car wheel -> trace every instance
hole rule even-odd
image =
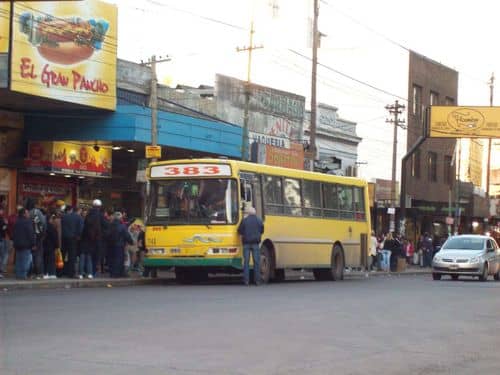
[[[486,262],[483,266],[483,271],[481,275],[479,276],[479,280],[483,282],[487,281],[488,277],[488,266]]]
[[[499,279],[500,281],[500,267],[498,270],[494,275],[494,280],[498,281]]]
[[[455,281],[459,279],[459,275],[451,275],[452,280],[456,280]]]
[[[437,273],[433,273],[432,276],[433,280],[441,280],[441,274]]]

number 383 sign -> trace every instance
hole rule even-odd
[[[151,167],[150,176],[152,178],[177,178],[196,177],[227,176],[231,176],[231,169],[229,165],[221,164],[177,164],[173,165],[159,165]]]

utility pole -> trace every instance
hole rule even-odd
[[[157,138],[158,134],[157,127],[157,117],[158,101],[157,88],[158,82],[156,68],[156,64],[158,63],[171,61],[171,58],[167,56],[162,59],[161,55],[159,60],[157,60],[154,54],[147,63],[143,63],[143,65],[149,65],[151,68],[151,80],[150,87],[149,106],[151,109],[151,146],[157,146]],[[152,158],[152,162],[158,161],[156,158]]]
[[[457,172],[456,176],[455,199],[455,209],[454,230],[454,234],[458,234],[459,229],[460,225],[461,210],[460,205],[460,196],[461,162],[461,153],[462,145],[461,138],[458,138],[457,141]]]
[[[319,9],[318,0],[314,0],[313,24],[312,39],[312,63],[311,86],[311,110],[309,136],[309,147],[306,159],[309,159],[310,165],[310,170],[314,170],[314,163],[316,156],[317,149],[316,144],[316,130],[317,108],[317,100],[316,96],[317,88],[317,54],[319,38],[318,27],[318,23]]]
[[[249,107],[251,91],[251,76],[252,54],[253,50],[263,48],[262,45],[255,46],[253,43],[253,37],[255,32],[254,28],[254,24],[253,15],[252,16],[250,31],[249,42],[249,46],[239,47],[236,48],[237,52],[248,51],[247,74],[247,79],[245,85],[245,98],[243,131],[242,150],[242,161],[249,161]]]
[[[487,158],[486,175],[486,193],[488,208],[488,216],[489,218],[490,202],[490,182],[491,156],[492,140],[490,137],[488,140]],[[494,79],[495,81],[494,73],[492,73],[492,74],[489,81],[490,95],[490,106],[494,106],[493,105]]]
[[[404,119],[399,119],[398,115],[399,116],[405,108],[405,106],[400,104],[396,99],[395,104],[385,106],[386,110],[388,110],[390,114],[394,116],[394,119],[387,119],[386,122],[394,124],[393,139],[392,171],[391,186],[391,205],[390,222],[390,226],[389,231],[394,232],[395,230],[395,213],[396,191],[396,170],[397,148],[397,128],[400,127],[405,130]]]

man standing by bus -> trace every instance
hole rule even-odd
[[[254,266],[254,281],[256,285],[260,285],[260,250],[259,245],[261,241],[261,236],[264,231],[264,226],[262,220],[256,216],[256,208],[249,206],[246,211],[247,216],[243,219],[238,228],[238,232],[241,236],[243,245],[244,267],[243,272],[243,280],[245,285],[249,285],[249,267],[250,251],[252,255]]]

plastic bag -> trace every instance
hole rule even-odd
[[[55,251],[55,257],[56,269],[61,269],[64,267],[64,263],[61,250],[58,248],[56,248]]]

